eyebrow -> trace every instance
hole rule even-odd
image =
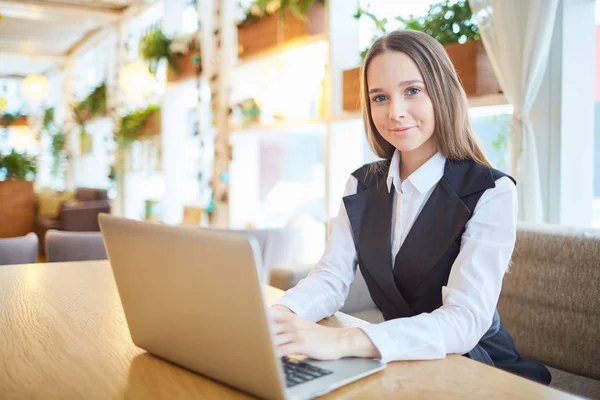
[[[398,84],[398,86],[408,86],[417,83],[423,84],[425,83],[418,79],[416,80],[411,80],[403,81]],[[369,94],[370,94],[383,91],[383,89],[377,88],[373,88],[369,90]]]

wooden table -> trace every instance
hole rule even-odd
[[[0,399],[174,399],[183,398],[206,399],[246,399],[250,397],[218,383],[153,357],[132,344],[108,261],[95,261],[13,266],[0,266]],[[460,356],[452,355],[442,360],[392,363],[383,371],[330,393],[324,398],[339,399],[445,399],[486,398],[509,399],[569,399],[574,397]],[[357,326],[364,321],[339,313],[321,323],[333,326]],[[281,295],[280,291],[269,287],[268,296],[271,302]]]

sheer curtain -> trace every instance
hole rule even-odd
[[[514,109],[510,142],[510,172],[517,181],[519,197],[519,219],[523,221],[536,222],[544,222],[544,208],[541,195],[541,187],[535,135],[529,115],[546,69],[558,5],[558,0],[470,0],[470,5],[481,35],[482,41],[502,90]]]

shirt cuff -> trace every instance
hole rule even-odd
[[[371,324],[359,327],[370,339],[378,350],[381,355],[380,362],[387,363],[396,360],[394,356],[397,351],[397,344],[390,336],[384,327],[379,324]]]
[[[295,314],[305,319],[309,319],[305,314],[305,313],[304,309],[291,299],[289,297],[285,296],[284,296],[272,304],[271,306],[277,305],[281,305],[286,307],[293,311]]]

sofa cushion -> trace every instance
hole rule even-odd
[[[513,336],[518,350],[525,356],[565,371],[600,380],[600,298],[598,290],[600,286],[600,230],[576,228],[554,225],[530,225],[520,224],[517,233],[517,242],[509,272],[505,276],[498,308],[502,323]]]
[[[75,200],[75,194],[72,192],[57,192],[51,189],[45,188],[38,191],[37,198],[38,216],[45,217],[57,218],[59,214],[61,205],[65,201],[71,201]]]
[[[593,379],[573,374],[556,368],[548,367],[552,375],[552,381],[550,386],[556,389],[591,399],[600,399],[600,380]]]

